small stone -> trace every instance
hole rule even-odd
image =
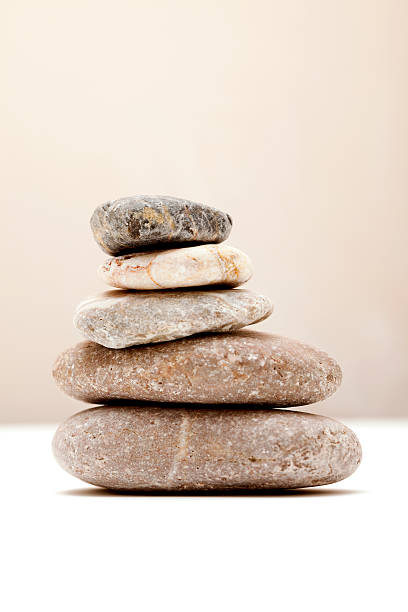
[[[361,447],[356,435],[343,424],[327,417],[300,412],[246,408],[232,409],[148,407],[98,407],[83,411],[71,417],[60,426],[53,439],[53,451],[61,467],[71,474],[90,484],[112,489],[141,491],[166,490],[211,490],[309,487],[334,483],[347,477],[355,471],[361,460]]]
[[[225,240],[229,236],[233,222],[229,215],[209,206],[174,197],[137,195],[108,202],[96,208],[92,216],[90,223],[96,241],[105,252],[114,255],[131,251],[145,250],[146,246],[165,247],[178,247],[184,244],[219,243]]]
[[[203,245],[169,250],[130,254],[112,258],[99,267],[98,274],[102,281],[117,288],[143,290],[166,289],[182,287],[191,287],[211,285],[221,285],[235,287],[245,283],[252,275],[252,267],[249,257],[241,251],[228,245]]]
[[[158,344],[145,345],[117,350],[104,347],[89,341],[80,343],[62,353],[56,361],[53,374],[57,384],[63,391],[74,398],[93,403],[106,403],[119,400],[198,403],[211,404],[227,403],[236,404],[267,404],[273,406],[287,407],[305,405],[325,399],[336,391],[341,381],[341,370],[338,364],[325,353],[294,340],[279,336],[253,331],[242,330],[220,334],[205,334]]]
[[[245,290],[235,289],[231,290],[194,290],[133,292],[114,290],[86,300],[79,304],[74,317],[74,325],[86,338],[109,348],[118,349],[131,346],[156,342],[168,341],[203,332],[224,332],[238,329],[265,319],[271,314],[273,307],[268,298]]]

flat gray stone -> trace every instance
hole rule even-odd
[[[224,290],[139,291],[135,292],[115,290],[107,292],[81,302],[77,308],[74,318],[74,324],[84,337],[106,347],[118,349],[136,345],[173,340],[203,332],[224,332],[238,329],[265,319],[271,314],[273,308],[269,298],[246,290]]]
[[[341,371],[339,365],[325,353],[297,341],[279,336],[253,331],[242,330],[218,334],[204,334],[158,344],[151,344],[117,350],[103,347],[93,342],[83,342],[63,352],[56,361],[53,374],[57,385],[66,393],[74,398],[93,403],[105,403],[120,400],[201,403],[265,404],[286,407],[310,404],[325,399],[337,389],[341,381]]]
[[[81,412],[71,417],[60,426],[53,439],[53,451],[61,467],[71,474],[90,484],[117,490],[174,490],[286,488],[309,487],[334,483],[347,477],[355,471],[361,460],[361,446],[355,434],[344,425],[327,417],[299,412],[241,408],[237,409],[177,408],[169,406],[133,407],[99,407]]]
[[[122,253],[143,250],[150,245],[159,248],[166,247],[177,247],[184,244],[219,243],[225,240],[231,232],[232,220],[229,215],[209,206],[183,199],[165,196],[157,196],[137,195],[108,202],[96,208],[90,221],[92,230],[96,241],[105,252],[114,255]]]

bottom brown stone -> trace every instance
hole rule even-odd
[[[153,407],[138,406],[122,407],[111,406],[88,409],[68,418],[58,429],[53,440],[53,451],[58,462],[66,471],[86,482],[102,487],[123,490],[170,490],[288,488],[308,487],[333,483],[345,478],[354,472],[361,460],[361,447],[356,435],[344,425],[327,417],[302,412],[249,408],[179,408],[160,405]]]

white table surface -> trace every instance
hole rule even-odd
[[[3,426],[0,430],[0,446],[2,473],[1,600],[4,612],[34,610],[224,610],[379,610],[392,611],[407,610],[408,549],[407,454],[408,421],[348,421],[356,432],[363,446],[363,463],[352,477],[336,485],[294,492],[247,495],[118,495],[87,485],[63,472],[51,457],[50,442],[56,426]]]

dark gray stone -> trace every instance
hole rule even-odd
[[[102,249],[111,255],[142,250],[150,246],[167,248],[200,244],[205,243],[219,243],[225,240],[229,236],[232,225],[232,219],[228,214],[203,204],[196,203],[182,199],[164,196],[154,196],[139,195],[108,202],[96,208],[90,222],[95,239]]]

